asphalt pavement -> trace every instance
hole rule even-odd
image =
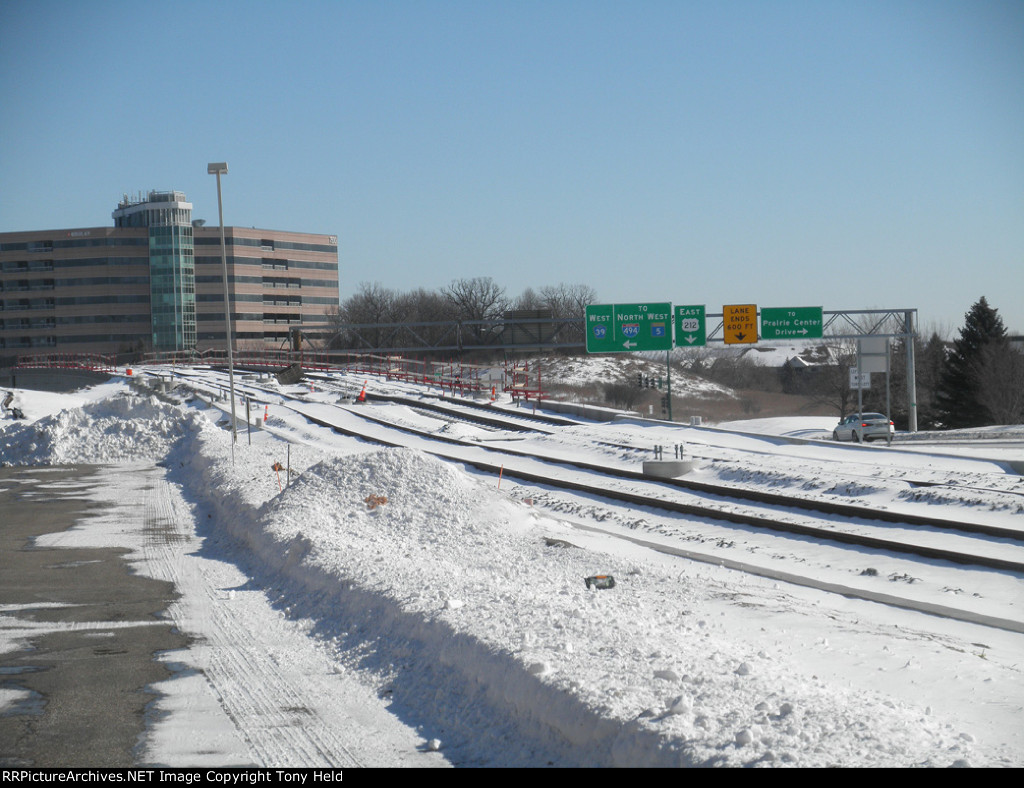
[[[51,548],[35,545],[36,536],[66,530],[100,506],[84,497],[95,469],[85,466],[51,468],[0,468],[0,646],[7,645],[0,655],[0,767],[129,767],[138,765],[136,753],[143,735],[147,705],[156,698],[146,687],[170,677],[170,670],[154,655],[187,645],[187,639],[161,617],[177,596],[172,584],[134,574],[122,548]]]

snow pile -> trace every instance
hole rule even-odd
[[[839,496],[861,497],[867,495],[883,493],[899,494],[904,491],[906,483],[886,484],[885,480],[851,479],[836,482],[835,478],[820,479],[814,476],[808,477],[781,469],[777,470],[733,464],[720,463],[721,467],[716,469],[714,475],[717,480],[747,486],[788,488],[795,487],[811,491],[825,491]]]
[[[835,417],[827,416],[826,417],[774,418],[763,418],[722,422],[716,424],[715,428],[752,434],[761,434],[771,436],[783,436],[808,439],[821,438],[830,438],[833,430],[839,420]]]
[[[570,529],[446,463],[410,449],[384,449],[357,456],[331,457],[309,468],[284,493],[265,499],[268,486],[230,482],[221,433],[205,431],[197,460],[222,476],[207,494],[218,505],[218,527],[245,541],[272,574],[260,582],[279,586],[292,614],[319,621],[321,634],[348,668],[365,671],[395,703],[414,706],[427,701],[449,747],[487,730],[515,730],[498,761],[524,764],[540,748],[560,764],[624,766],[648,765],[944,766],[976,760],[969,738],[920,709],[901,706],[882,694],[849,690],[794,670],[783,649],[755,651],[729,633],[713,610],[722,594],[746,594],[742,586],[726,588],[702,576],[701,568],[682,574],[654,560],[632,560],[573,547]],[[601,591],[586,588],[586,576],[613,574],[617,586]],[[249,470],[267,458],[235,465]]]
[[[1022,764],[1020,753],[976,737],[978,720],[958,722],[956,711],[1020,694],[1000,681],[1019,670],[969,652],[960,640],[877,623],[840,600],[833,606],[767,580],[604,540],[530,504],[534,493],[409,449],[378,449],[357,441],[331,445],[308,434],[309,445],[287,445],[264,431],[257,442],[232,445],[230,435],[200,412],[124,394],[0,432],[5,462],[37,464],[158,460],[191,503],[199,534],[217,546],[295,622],[327,652],[339,672],[351,672],[389,701],[402,720],[425,730],[449,760],[463,765],[658,766],[926,766]],[[947,696],[971,700],[932,713],[938,675],[948,680]],[[589,589],[584,579],[601,573],[616,578],[610,590]],[[833,492],[860,496],[882,481],[860,479],[861,488]],[[785,485],[788,469],[759,482]],[[636,528],[649,529],[647,513],[637,510]],[[284,428],[286,420],[275,416],[267,424]]]
[[[1024,425],[998,425],[989,427],[933,431],[920,431],[916,433],[899,435],[901,440],[922,442],[940,440],[1019,440],[1024,433]]]
[[[179,409],[162,403],[152,397],[142,397],[123,392],[108,399],[87,403],[79,408],[67,409],[30,423],[17,422],[0,433],[0,465],[41,465],[122,463],[161,459],[195,416],[182,413]]]
[[[918,489],[908,489],[901,491],[899,495],[901,499],[917,502],[924,502],[941,507],[953,505],[966,508],[975,508],[984,511],[1018,515],[1024,514],[1024,499],[1018,494],[987,491],[983,494],[970,489],[938,489],[925,487]]]

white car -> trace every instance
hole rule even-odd
[[[878,413],[865,413],[861,414],[851,414],[842,419],[833,431],[833,439],[837,441],[848,440],[859,442],[875,439],[881,439],[890,440],[894,434],[894,426],[892,421],[885,415]]]

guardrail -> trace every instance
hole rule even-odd
[[[116,364],[113,357],[99,354],[79,353],[51,353],[19,356],[14,367],[22,369],[81,369],[102,372],[116,372]]]
[[[263,370],[280,370],[298,364],[304,372],[346,372],[435,387],[452,394],[483,393],[510,392],[515,399],[540,400],[543,396],[539,366],[525,361],[507,362],[499,375],[495,374],[494,367],[467,363],[457,359],[445,361],[417,359],[391,354],[320,352],[266,349],[234,351],[232,360],[236,369]],[[57,353],[19,356],[15,366],[22,369],[43,368],[80,369],[114,373],[120,367],[126,370],[133,366],[228,366],[227,350],[209,349],[201,352],[191,351],[153,352],[127,359],[88,353]]]

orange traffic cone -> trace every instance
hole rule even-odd
[[[265,411],[263,419],[264,423],[267,421],[268,417],[268,410],[269,406],[265,404]]]
[[[365,403],[366,399],[365,393],[366,389],[367,381],[364,381],[364,384],[360,393],[358,396],[356,401],[360,403]]]

